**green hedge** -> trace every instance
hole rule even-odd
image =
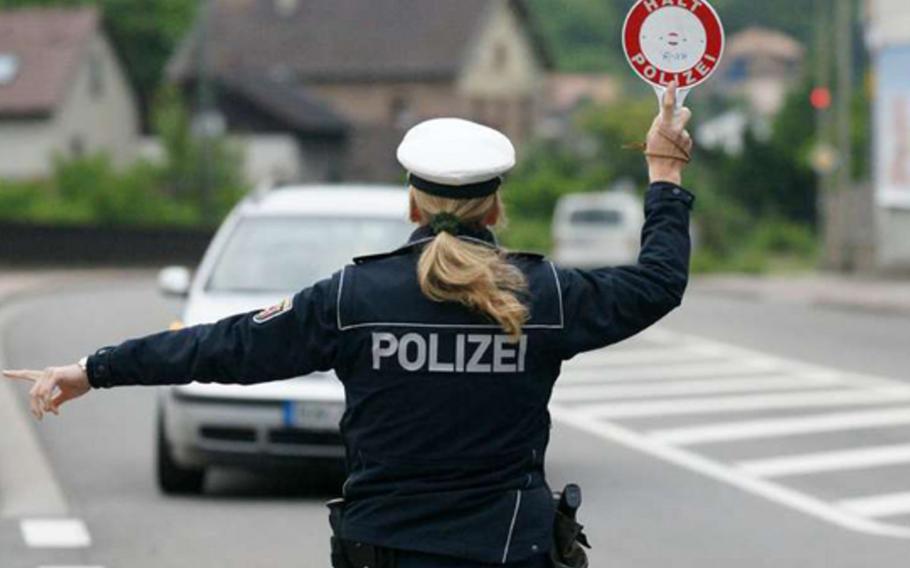
[[[51,175],[45,180],[23,181],[0,180],[0,219],[55,224],[70,224],[152,226],[216,226],[246,191],[242,178],[242,156],[240,150],[221,138],[207,140],[208,148],[203,148],[203,141],[191,135],[190,118],[175,90],[164,90],[156,103],[155,128],[164,149],[163,163],[139,161],[126,168],[116,168],[104,154],[80,158],[56,158]]]
[[[13,221],[53,224],[81,224],[105,226],[195,226],[208,224],[207,219],[220,219],[243,193],[230,188],[217,191],[219,199],[208,216],[195,195],[176,195],[167,188],[167,167],[140,161],[125,170],[117,171],[104,155],[73,160],[57,160],[50,179],[38,181],[0,181],[0,218]]]

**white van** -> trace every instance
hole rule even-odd
[[[569,267],[590,268],[632,264],[636,262],[640,248],[641,231],[644,223],[643,200],[632,192],[622,191],[611,191],[598,193],[574,194],[561,198],[556,207],[553,223],[554,249],[553,257],[558,264]]]

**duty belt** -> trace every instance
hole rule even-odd
[[[342,537],[341,532],[342,519],[345,503],[344,499],[335,499],[327,503],[330,513],[329,517],[333,535],[331,539],[331,560],[333,568],[396,568],[396,558],[393,550],[360,542],[347,540]]]

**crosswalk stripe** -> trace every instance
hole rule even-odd
[[[752,375],[763,372],[780,372],[780,368],[761,359],[755,359],[735,362],[707,363],[680,365],[659,365],[639,368],[600,370],[581,370],[565,368],[559,380],[558,385],[573,383],[628,381],[657,381],[717,377],[726,377]]]
[[[776,457],[767,459],[746,461],[737,464],[738,468],[750,474],[765,477],[785,476],[860,469],[897,464],[910,463],[910,445],[904,444],[805,454]]]
[[[717,357],[717,353],[709,349],[677,348],[671,348],[660,350],[656,350],[652,348],[635,348],[633,349],[614,350],[608,349],[584,354],[577,357],[566,365],[571,368],[596,367],[618,367],[634,365],[653,365],[659,363],[682,363],[696,361],[702,361]]]
[[[599,420],[593,417],[559,405],[555,405],[550,409],[554,419],[587,432],[591,434],[648,454],[707,477],[732,485],[768,500],[848,529],[870,534],[906,539],[910,538],[910,528],[883,524],[812,496],[781,485],[773,481],[745,474],[727,465],[679,447],[664,445],[615,423]]]
[[[879,517],[910,514],[910,492],[876,495],[867,497],[838,501],[838,507],[865,517]]]
[[[626,418],[694,414],[704,414],[773,409],[804,408],[850,405],[881,404],[898,401],[910,400],[910,390],[901,386],[889,389],[869,390],[845,389],[795,394],[791,393],[722,397],[711,397],[687,399],[666,399],[644,402],[625,402],[583,405],[577,405],[573,408],[588,415],[604,418]]]
[[[20,529],[23,539],[28,547],[33,548],[84,548],[90,546],[91,538],[85,523],[78,519],[25,519],[20,522]]]
[[[836,377],[774,376],[749,377],[730,379],[714,379],[668,382],[669,383],[573,385],[568,385],[555,391],[552,399],[557,402],[581,402],[585,401],[636,398],[686,396],[701,394],[717,394],[739,392],[812,389],[836,384]]]
[[[768,438],[897,426],[910,424],[910,409],[906,408],[834,413],[788,418],[725,422],[689,427],[654,430],[649,433],[649,437],[661,442],[679,445],[686,445]]]

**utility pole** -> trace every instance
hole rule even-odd
[[[855,269],[857,244],[856,239],[857,228],[854,224],[859,220],[852,214],[857,204],[854,194],[852,171],[852,110],[854,67],[854,0],[837,0],[835,13],[836,29],[834,40],[836,48],[837,72],[836,121],[837,143],[840,159],[840,164],[837,177],[838,206],[843,233],[843,238],[840,244],[843,248],[841,268],[851,270]]]
[[[196,63],[197,67],[196,74],[196,109],[193,121],[193,134],[200,145],[201,152],[199,166],[199,193],[200,203],[204,222],[212,221],[212,151],[211,147],[212,137],[212,119],[214,115],[214,103],[210,70],[209,46],[210,22],[212,5],[211,0],[202,0],[199,5],[198,26],[197,37],[198,41]]]
[[[823,249],[823,261],[826,267],[833,267],[838,264],[838,235],[837,218],[834,214],[832,190],[832,173],[829,168],[819,166],[815,168],[817,179],[817,187],[816,206]],[[815,88],[825,89],[830,94],[832,69],[830,51],[831,28],[829,24],[830,4],[831,0],[815,0],[815,27]],[[816,152],[830,152],[833,147],[831,139],[831,111],[828,105],[816,105]]]

